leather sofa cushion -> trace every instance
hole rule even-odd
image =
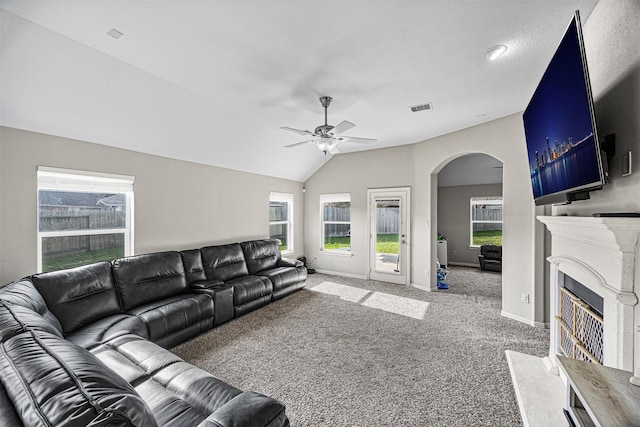
[[[264,240],[258,240],[242,242],[241,244],[248,269],[249,274],[254,275],[261,271],[276,267],[281,256],[278,244],[275,239],[268,239]]]
[[[199,249],[190,250],[182,251],[181,254],[188,284],[195,282],[202,281],[206,280],[206,274],[204,270],[201,255],[201,253]]]
[[[38,274],[31,277],[34,286],[42,296],[46,304],[59,321],[65,334],[73,332],[97,320],[113,314],[121,313],[121,309],[115,287],[110,262],[100,262],[76,268]]]
[[[120,258],[113,261],[113,268],[118,289],[124,310],[128,311],[138,306],[181,294],[187,292],[188,288],[181,256],[179,252],[163,252]]]
[[[278,291],[281,289],[290,287],[295,285],[300,282],[300,275],[298,269],[294,267],[277,267],[269,270],[261,271],[260,275],[265,277],[269,279],[273,285],[273,290]]]
[[[98,320],[90,325],[65,336],[69,341],[86,349],[91,349],[100,344],[116,336],[130,333],[149,339],[146,323],[140,317],[127,314],[117,314]]]
[[[53,313],[50,311],[41,295],[36,289],[31,281],[26,279],[9,284],[0,289],[0,299],[32,310],[43,317],[61,333],[63,330],[60,323]]]
[[[208,294],[185,294],[163,299],[139,306],[129,311],[129,314],[136,316],[142,320],[146,326],[149,339],[155,342],[172,333],[178,331],[185,329],[192,325],[202,321],[208,321],[209,325],[209,329],[213,327],[214,305],[212,296]],[[194,336],[202,332],[198,329]]]
[[[114,372],[103,365],[97,358],[87,351],[57,336],[43,332],[26,331],[2,342],[0,354],[0,380],[23,425],[31,426],[86,426],[90,425],[129,426],[157,426],[156,421],[149,408],[128,383]]]
[[[270,297],[273,290],[273,286],[271,282],[268,278],[260,276],[244,276],[226,282],[226,284],[233,285],[234,289],[233,294],[234,306],[239,306],[251,301],[260,299],[264,297]]]
[[[62,333],[53,325],[40,315],[28,308],[12,304],[4,301],[0,301],[0,342],[3,342],[13,337],[26,331],[33,330],[47,332],[62,338]]]
[[[239,243],[234,244],[205,247],[200,249],[201,250],[203,266],[208,280],[220,280],[225,282],[232,279],[249,274],[242,249]]]
[[[183,361],[179,357],[151,342],[132,335],[128,335],[116,338],[102,346],[93,350],[94,354],[105,364],[122,375],[127,381],[134,385],[135,389],[149,405],[160,425],[196,426],[219,408],[243,392],[217,379],[212,375]],[[251,407],[243,407],[242,411],[250,411]],[[240,424],[227,424],[231,426]]]

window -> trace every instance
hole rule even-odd
[[[470,247],[478,247],[485,244],[502,245],[502,223],[503,201],[502,197],[485,197],[481,198],[470,198]]]
[[[38,271],[44,272],[74,267],[133,254],[133,177],[49,168],[45,167],[38,167],[37,176],[38,195]]]
[[[350,194],[337,194],[321,195],[320,200],[322,227],[322,251],[347,254],[351,253],[350,237],[351,232],[350,213]]]
[[[293,195],[291,194],[270,192],[269,215],[269,219],[270,237],[279,241],[280,252],[293,252],[293,234],[294,230],[293,223]]]

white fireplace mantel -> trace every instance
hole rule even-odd
[[[638,307],[638,294],[634,285],[640,282],[640,270],[638,246],[640,234],[640,218],[626,217],[585,217],[563,216],[540,216],[539,220],[546,225],[552,236],[551,255],[548,259],[551,265],[550,284],[550,317],[550,357],[553,361],[558,351],[559,327],[555,321],[555,316],[558,312],[558,288],[563,285],[563,274],[568,275],[601,296],[604,301],[604,364],[616,368],[632,371],[636,368],[640,368],[640,333],[634,326],[640,324],[640,311]],[[636,369],[636,376],[640,375],[640,369]]]

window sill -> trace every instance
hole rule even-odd
[[[351,257],[353,256],[352,252],[336,251],[321,250],[320,253],[320,254],[325,255],[337,256],[342,257]]]
[[[285,251],[281,251],[281,255],[293,255],[294,253],[294,251],[292,250],[287,250]]]

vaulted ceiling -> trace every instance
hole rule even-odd
[[[325,119],[318,97],[325,94],[334,97],[328,113],[330,125],[347,119],[357,126],[344,134],[377,138],[374,144],[341,143],[339,149],[344,152],[414,143],[523,110],[576,8],[585,22],[598,0],[489,0],[397,1],[363,0],[343,1],[91,0],[1,0],[0,124],[153,154],[300,181],[304,181],[325,162],[323,154],[311,144],[288,149],[283,146],[304,140],[303,136],[277,129],[281,126],[312,130]],[[495,61],[488,61],[484,54],[491,46],[508,45],[507,53]],[[433,109],[414,113],[409,107],[430,102]],[[123,34],[118,40],[106,33],[113,29]]]

